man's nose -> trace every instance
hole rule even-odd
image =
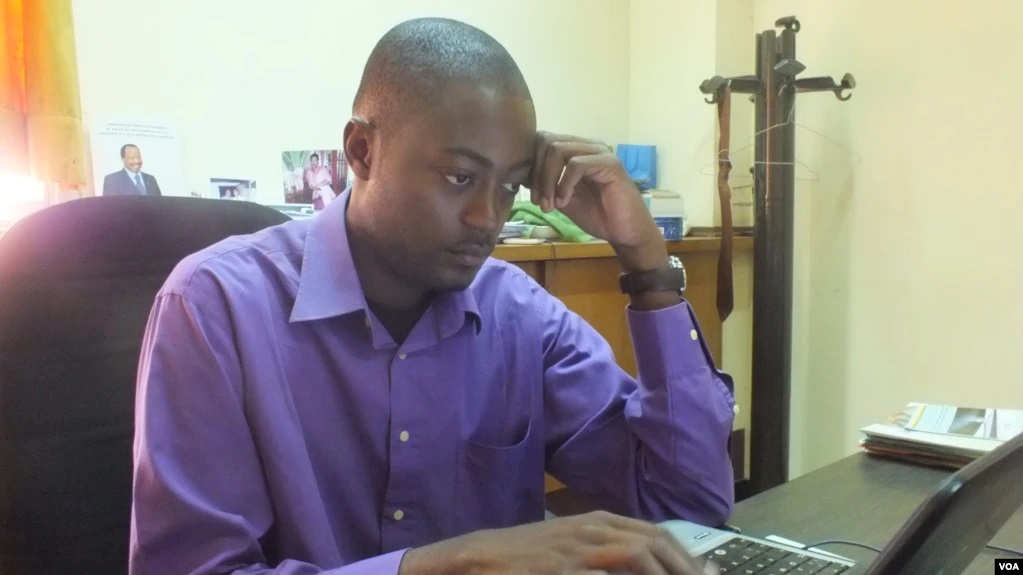
[[[501,207],[498,199],[500,192],[495,185],[480,190],[474,194],[467,207],[463,219],[466,225],[492,234],[500,230],[503,226]]]

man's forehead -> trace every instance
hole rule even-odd
[[[508,145],[531,145],[535,137],[536,125],[532,102],[528,99],[515,94],[507,94],[482,91],[454,91],[422,108],[421,114],[415,114],[422,122],[422,126],[443,143],[443,147],[476,147],[470,143],[485,141],[492,145],[499,139],[508,141]]]
[[[529,160],[531,161],[535,151],[534,139],[522,131],[505,129],[497,131],[481,131],[477,130],[461,131],[451,131],[430,140],[428,145],[438,154],[464,159],[487,168],[505,169],[519,166]]]

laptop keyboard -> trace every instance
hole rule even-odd
[[[702,559],[713,561],[719,568],[721,573],[740,575],[837,575],[846,571],[849,567],[843,564],[820,559],[809,555],[744,539],[735,538],[702,555]]]

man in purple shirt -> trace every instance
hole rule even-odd
[[[316,217],[221,242],[181,262],[157,296],[145,337],[139,373],[130,569],[134,575],[200,573],[382,575],[469,573],[697,573],[700,567],[656,522],[674,517],[718,525],[730,515],[734,484],[726,445],[733,420],[732,380],[715,368],[690,306],[680,295],[684,277],[619,160],[600,142],[537,132],[533,104],[519,68],[500,44],[478,29],[447,19],[421,19],[399,24],[382,38],[369,58],[344,136],[344,149],[355,184]],[[631,302],[626,311],[641,374],[638,381],[619,368],[605,339],[520,270],[489,256],[521,185],[544,210],[560,209],[590,234],[608,241],[617,254]],[[544,521],[544,470],[607,512]]]

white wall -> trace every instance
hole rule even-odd
[[[754,0],[718,0],[717,11],[715,54],[715,74],[725,77],[756,74],[755,49],[756,42],[753,22]],[[753,184],[750,169],[754,162],[753,133],[755,114],[754,105],[746,94],[734,94],[731,101],[730,160],[731,165],[730,180],[733,225],[746,227],[753,226]],[[714,225],[720,225],[720,204],[717,199],[716,178],[710,178]],[[700,174],[706,178],[705,173],[718,170],[716,164],[713,170],[701,167]],[[716,114],[717,106],[705,105]],[[716,138],[720,137],[715,114]],[[718,148],[716,139],[711,151],[715,153]],[[697,214],[705,218],[706,214]]]
[[[717,0],[631,0],[630,31],[631,90],[629,99],[630,143],[656,145],[658,157],[658,188],[679,193],[682,197],[687,218],[695,226],[713,226],[714,177],[700,174],[702,168],[713,169],[716,114],[713,107],[704,103],[698,88],[701,81],[713,75],[716,67],[715,44],[717,29]]]
[[[196,191],[206,191],[209,177],[252,178],[258,181],[262,203],[282,202],[280,156],[282,150],[338,148],[365,60],[376,41],[387,29],[405,19],[421,16],[450,16],[477,25],[501,41],[518,61],[532,90],[541,128],[601,138],[610,143],[624,142],[629,135],[629,3],[621,0],[489,0],[373,1],[305,0],[301,2],[233,0],[73,0],[83,111],[87,123],[91,117],[112,116],[168,118],[180,127],[187,184]]]
[[[850,101],[841,104],[829,94],[799,95],[798,121],[850,146],[863,158],[855,167],[827,163],[845,156],[841,149],[802,130],[797,130],[797,158],[819,168],[820,182],[797,184],[793,364],[793,410],[790,469],[795,476],[857,451],[858,427],[881,420],[910,400],[977,406],[1023,407],[1023,257],[1023,198],[1012,176],[1023,155],[1023,4],[1017,0],[902,2],[874,0],[759,0],[755,7],[755,29],[770,28],[777,17],[796,14],[804,27],[798,36],[798,57],[808,68],[804,75],[855,75],[859,85]]]

